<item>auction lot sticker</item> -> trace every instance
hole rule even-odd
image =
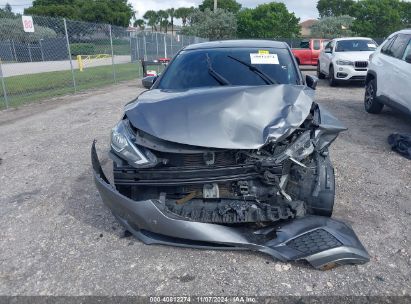
[[[279,64],[279,62],[277,54],[264,54],[254,53],[250,53],[251,64]]]

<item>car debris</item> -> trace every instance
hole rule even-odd
[[[343,264],[367,263],[369,256],[350,226],[331,218],[334,204],[335,188],[334,170],[330,160],[328,148],[345,127],[325,109],[313,101],[316,80],[310,76],[304,82],[289,48],[285,43],[269,41],[226,41],[205,43],[187,47],[176,56],[150,89],[125,106],[124,116],[112,130],[109,156],[113,161],[114,187],[110,184],[101,167],[94,142],[91,151],[95,182],[103,201],[122,225],[145,244],[163,244],[199,248],[262,251],[281,261],[304,259],[318,269],[327,269]],[[207,85],[197,85],[198,78],[204,79]],[[246,85],[241,82],[240,71],[244,72]],[[191,75],[197,69],[197,77],[185,77],[184,73]],[[189,56],[198,58],[193,67],[188,66],[195,60]],[[182,78],[173,78],[173,72]]]
[[[388,136],[388,142],[391,147],[393,151],[395,151],[408,159],[411,159],[411,134],[405,134],[393,133]]]

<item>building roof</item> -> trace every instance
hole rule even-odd
[[[301,26],[299,27],[306,28],[311,28],[314,24],[318,22],[318,20],[316,19],[309,19],[304,21],[299,24]]]

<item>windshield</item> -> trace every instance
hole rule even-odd
[[[337,41],[335,51],[338,52],[342,52],[363,51],[375,51],[377,47],[377,45],[375,41],[371,40],[363,40],[365,39],[359,40],[360,39],[354,40],[347,40]]]
[[[285,84],[299,84],[299,80],[295,66],[287,49],[264,48],[265,49],[253,48],[221,48],[217,49],[206,49],[181,51],[169,66],[165,72],[158,86],[159,89],[180,90],[202,87],[208,87],[226,85],[265,85],[274,83]]]

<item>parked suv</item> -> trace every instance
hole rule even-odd
[[[411,98],[410,94],[411,82],[411,29],[406,29],[395,33],[390,36],[384,42],[370,58],[370,64],[366,79],[366,91],[364,100],[365,106],[365,110],[370,113],[376,114],[382,111],[384,104],[396,108],[405,113],[411,114]]]
[[[350,38],[340,38],[334,39],[328,43],[320,54],[317,69],[317,74],[320,79],[328,77],[330,85],[334,86],[343,81],[364,81],[366,78],[369,60],[369,56],[376,50],[377,46],[376,42],[369,38],[357,37],[352,37]]]

